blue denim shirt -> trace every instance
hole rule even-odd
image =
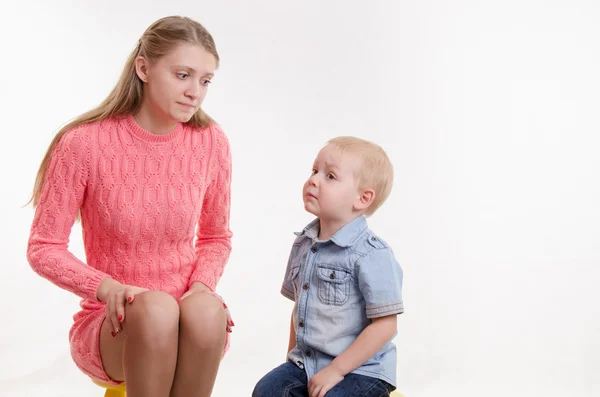
[[[318,241],[319,220],[315,219],[299,233],[292,247],[281,292],[286,297],[295,301],[293,323],[296,333],[296,346],[289,352],[288,359],[305,370],[309,379],[349,347],[374,318],[403,313],[402,288],[403,273],[389,246],[369,229],[364,216],[359,216],[344,226],[327,241]],[[379,378],[396,387],[396,346],[388,341],[375,355],[360,366],[353,373]]]

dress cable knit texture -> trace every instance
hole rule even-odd
[[[75,323],[71,331],[71,347],[76,364],[93,378],[105,377],[102,368],[88,368],[88,363],[98,366],[97,337],[103,318],[104,304],[97,299],[96,293],[103,278],[110,277],[122,283],[167,292],[177,299],[196,281],[202,282],[214,291],[230,254],[232,233],[229,228],[231,165],[230,147],[226,136],[216,124],[202,129],[179,124],[169,133],[162,135],[152,134],[140,127],[130,115],[82,125],[67,132],[59,142],[53,154],[31,228],[27,257],[34,271],[55,284],[80,296],[82,310],[74,316]],[[87,265],[68,251],[69,236],[78,210],[80,211]]]

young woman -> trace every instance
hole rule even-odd
[[[117,85],[99,107],[80,116],[60,130],[52,142],[38,172],[32,200],[36,209],[27,252],[29,262],[35,271],[55,284],[82,297],[81,310],[75,315],[70,337],[72,357],[79,368],[93,379],[113,384],[125,381],[129,397],[209,396],[233,325],[226,306],[214,291],[231,252],[231,232],[229,226],[231,160],[228,140],[223,130],[200,108],[220,60],[212,37],[202,25],[186,17],[166,17],[155,22],[146,30],[128,59]],[[81,219],[87,264],[80,261],[67,248],[70,232],[76,217]]]

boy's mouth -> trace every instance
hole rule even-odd
[[[308,199],[312,199],[310,198],[317,200],[316,194],[315,196],[313,193],[309,192],[306,193],[306,198]]]

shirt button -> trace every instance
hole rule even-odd
[[[299,327],[304,327],[304,322],[302,321],[299,322]]]
[[[303,287],[303,288],[305,291],[308,290],[309,286],[308,284],[304,284]]]
[[[371,237],[372,242],[373,241],[376,241],[377,240],[376,237]]]
[[[317,248],[313,246],[311,249],[312,252],[315,253],[317,252]]]
[[[307,357],[310,357],[311,355],[311,353],[308,349],[305,353]]]
[[[333,271],[330,275],[330,279],[335,279],[335,274]]]

